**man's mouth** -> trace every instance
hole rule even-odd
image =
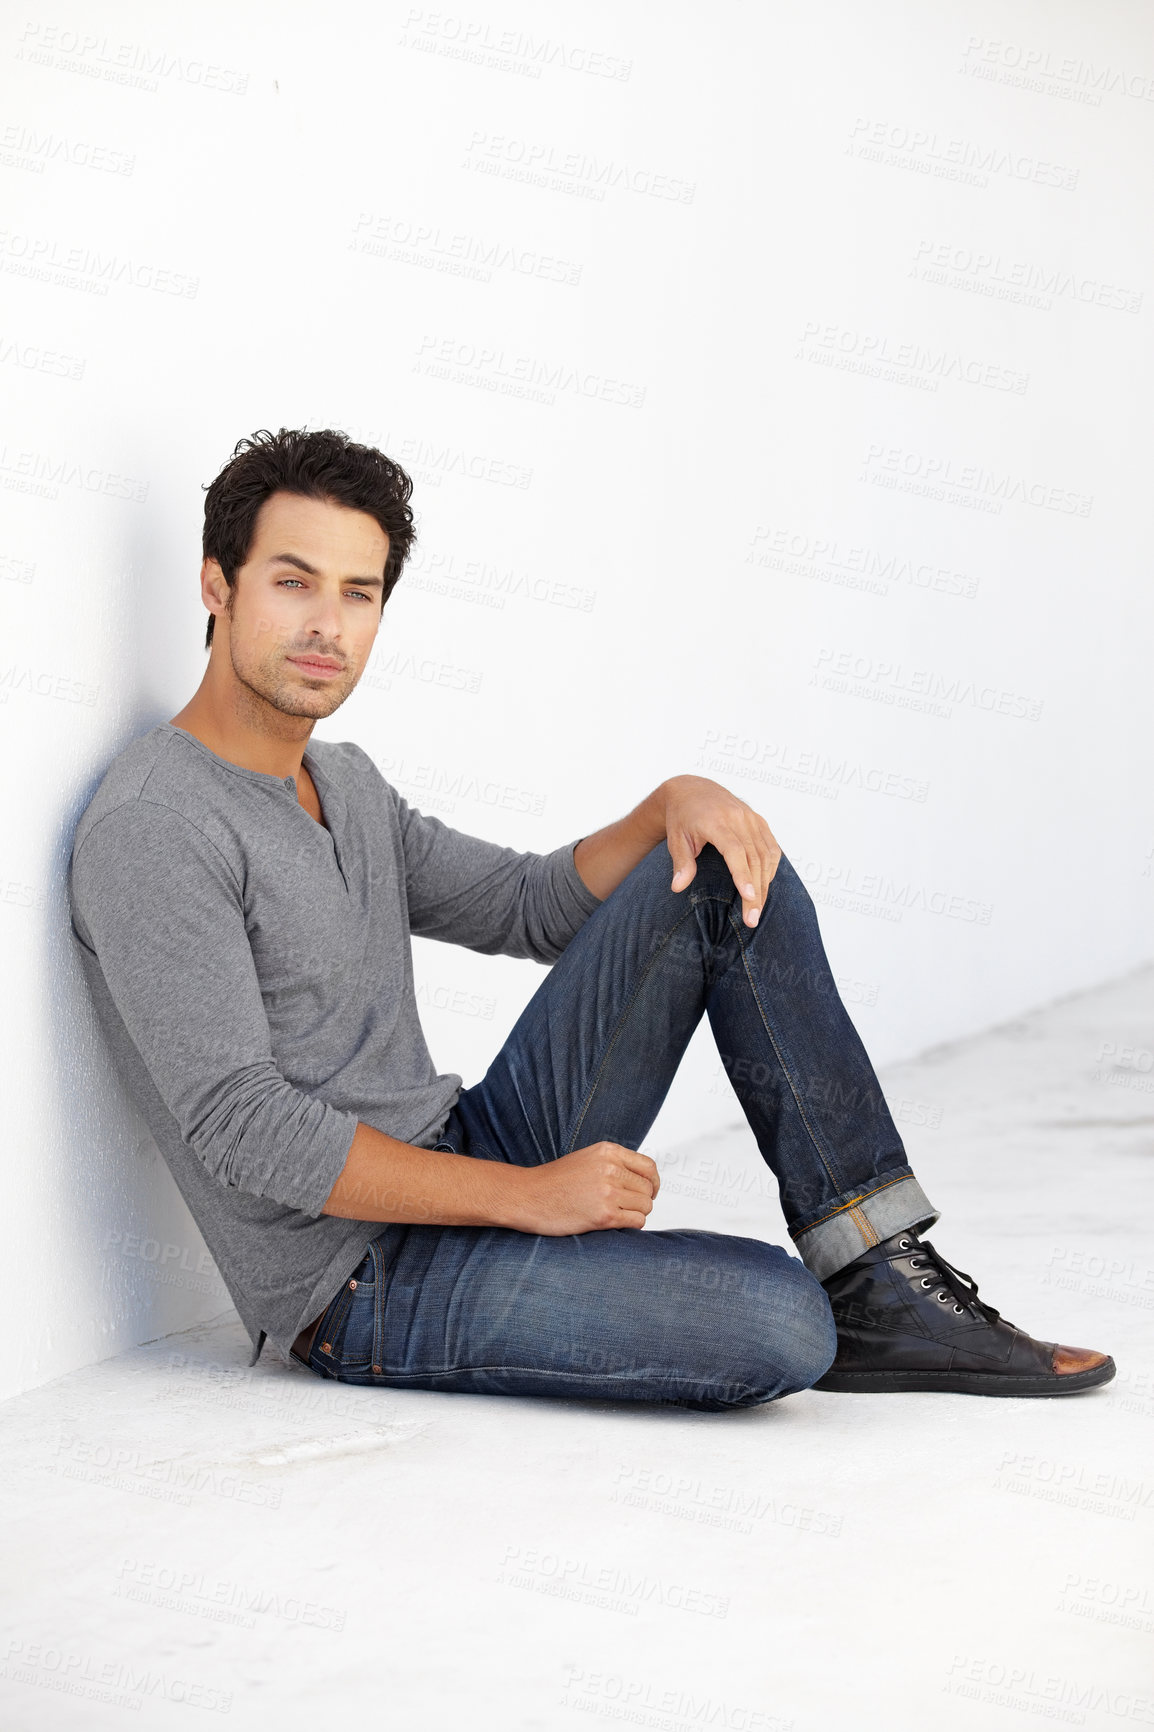
[[[330,658],[320,657],[291,657],[287,659],[305,674],[314,677],[330,677],[343,671],[342,664]]]

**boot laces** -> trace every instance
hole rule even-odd
[[[967,1310],[991,1323],[999,1319],[1000,1313],[996,1308],[979,1298],[977,1284],[973,1277],[948,1262],[929,1241],[909,1232],[899,1242],[903,1249],[908,1248],[917,1253],[909,1259],[911,1268],[926,1267],[932,1274],[922,1279],[922,1287],[930,1287],[938,1278],[945,1286],[936,1296],[943,1304],[953,1295],[955,1314]]]

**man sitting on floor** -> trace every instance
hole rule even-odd
[[[385,456],[335,433],[280,430],[243,440],[207,491],[201,579],[210,659],[199,688],[182,710],[129,743],[112,762],[75,830],[70,876],[73,937],[114,1059],[207,1242],[258,1354],[265,1337],[319,1374],[358,1384],[474,1392],[647,1399],[712,1410],[763,1403],[805,1388],[1057,1396],[1109,1381],[1116,1367],[1106,1354],[1036,1340],[1008,1323],[921,1234],[939,1218],[913,1173],[865,1051],[833,985],[811,899],[760,815],[713,780],[675,774],[605,829],[540,855],[473,837],[411,807],[358,745],[310,740],[357,686],[413,539],[410,478]],[[795,1253],[754,1238],[690,1229],[642,1232],[660,1184],[657,1164],[640,1150],[703,1012],[762,1156],[775,1175]],[[410,935],[553,965],[479,1083],[435,1071],[417,1016]]]

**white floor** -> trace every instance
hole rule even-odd
[[[151,1345],[45,1386],[0,1408],[0,1471],[13,1508],[5,1543],[6,1625],[0,1651],[2,1732],[203,1725],[319,1732],[335,1726],[581,1732],[603,1719],[670,1732],[1015,1727],[1047,1722],[1098,1729],[1154,1723],[1153,1552],[1154,1258],[1149,1231],[1154,1112],[1154,972],[1147,972],[887,1073],[884,1080],[915,1168],[943,1217],[930,1237],[1008,1317],[1037,1335],[1112,1351],[1120,1372],[1110,1387],[1063,1400],[802,1394],[760,1409],[721,1415],[603,1403],[344,1389],[266,1354],[254,1371],[234,1317]],[[670,1156],[651,1227],[698,1225],[780,1239],[783,1227],[745,1123]]]

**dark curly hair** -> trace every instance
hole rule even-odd
[[[264,501],[278,490],[332,502],[371,514],[389,538],[389,550],[383,574],[382,609],[399,577],[416,535],[409,501],[413,483],[407,473],[378,450],[352,441],[345,433],[332,430],[307,431],[282,428],[275,434],[263,429],[236,443],[232,456],[206,490],[202,557],[217,560],[230,590],[250,551],[257,514]],[[205,649],[212,645],[215,615],[208,615]]]

